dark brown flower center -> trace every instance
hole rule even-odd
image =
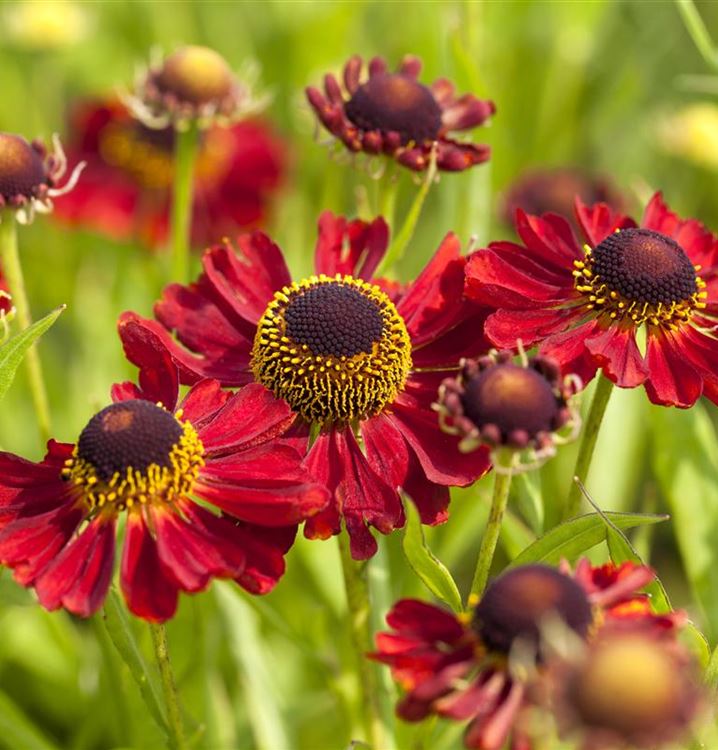
[[[441,127],[442,112],[430,90],[411,77],[400,74],[383,73],[372,77],[357,90],[345,106],[346,115],[355,125],[364,130],[394,131],[400,134],[403,145],[412,141],[419,143],[437,138]]]
[[[0,196],[8,201],[16,196],[23,196],[29,199],[36,196],[38,188],[48,184],[48,180],[42,154],[23,138],[14,134],[0,133]]]
[[[276,293],[260,320],[252,352],[252,370],[256,379],[290,404],[306,421],[320,423],[347,422],[376,414],[392,401],[403,387],[411,364],[411,344],[404,322],[391,301],[378,287],[349,276],[326,277],[322,275],[296,282]]]
[[[516,640],[520,638],[540,648],[541,627],[549,616],[556,616],[580,636],[585,636],[592,621],[592,611],[586,593],[573,579],[550,567],[536,564],[517,567],[501,575],[488,586],[474,613],[473,626],[488,648],[503,653],[508,653]]]
[[[306,345],[316,355],[340,357],[350,357],[362,353],[371,353],[373,345],[379,341],[383,333],[384,321],[376,302],[365,295],[358,288],[338,283],[332,283],[309,288],[304,294],[293,297],[285,311],[286,335],[297,343]]]
[[[108,406],[93,417],[81,433],[78,443],[77,456],[92,466],[100,480],[108,481],[116,474],[123,475],[129,468],[143,473],[152,464],[162,467],[170,467],[170,455],[183,433],[183,428],[172,414],[151,402],[143,400],[129,400]]]
[[[680,245],[671,238],[650,230],[637,228],[624,230],[610,235],[593,250],[593,271],[609,289],[614,290],[627,299],[652,305],[675,303],[689,299],[698,291],[694,266]]]
[[[233,86],[233,76],[231,70],[223,57],[213,50],[202,46],[188,46],[179,49],[167,57],[161,70],[156,77],[156,84],[163,92],[174,95],[177,99],[194,105],[199,105],[214,101],[220,101],[231,93]]]
[[[534,369],[521,367],[511,363],[503,363],[487,368],[465,383],[462,403],[465,415],[480,429],[488,425],[496,425],[500,430],[504,439],[515,430],[526,431],[531,438],[540,432],[549,432],[556,428],[561,406],[548,381]]]

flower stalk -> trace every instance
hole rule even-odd
[[[171,220],[172,264],[171,269],[173,282],[186,283],[189,277],[190,238],[193,195],[193,181],[195,161],[198,147],[199,131],[197,123],[190,123],[185,130],[176,129],[175,166]]]
[[[573,476],[585,484],[596,444],[599,431],[613,387],[613,383],[601,373],[599,373],[589,412],[585,422],[577,459]],[[568,520],[579,513],[582,495],[579,483],[572,480],[564,512],[563,520]]]
[[[470,606],[480,598],[486,586],[498,541],[505,512],[507,507],[512,476],[509,470],[495,471],[494,486],[490,512],[482,540],[470,592],[469,601]],[[499,461],[506,467],[511,457],[511,451],[506,449],[496,451],[493,462]]]
[[[371,630],[371,608],[365,564],[355,562],[351,557],[348,535],[342,532],[338,538],[347,602],[351,637],[357,660],[358,676],[366,737],[372,750],[385,750],[389,747],[386,729],[382,718],[380,692],[383,688],[376,672],[375,666],[364,657],[372,649]]]
[[[185,739],[182,719],[176,684],[170,661],[165,624],[149,623],[155,657],[160,674],[165,703],[168,726],[168,738],[172,750],[184,750],[188,747]]]
[[[20,329],[24,330],[33,324],[18,249],[16,222],[13,212],[7,210],[0,218],[0,258],[5,276],[12,296]],[[25,358],[29,385],[40,435],[43,445],[50,438],[51,432],[50,414],[46,390],[37,346],[33,345],[26,353]]]

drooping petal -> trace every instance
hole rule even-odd
[[[645,383],[647,393],[652,403],[683,408],[690,408],[701,395],[703,388],[703,377],[692,365],[689,358],[687,358],[676,340],[680,333],[674,334],[660,330],[652,330],[647,337],[646,363],[649,373]]]
[[[69,611],[81,617],[89,617],[102,606],[110,584],[114,565],[115,525],[114,518],[96,516],[83,531],[70,541],[43,571],[34,583],[39,602],[48,610],[54,610],[62,606]]]
[[[621,387],[628,388],[636,387],[644,382],[648,376],[649,370],[637,346],[634,327],[611,324],[604,327],[600,326],[597,332],[585,339],[585,345],[587,349],[593,356],[608,378]]]
[[[122,557],[120,577],[121,587],[129,609],[135,615],[151,622],[163,622],[171,618],[176,612],[179,588],[176,583],[166,572],[160,560],[155,542],[140,512],[130,512],[127,517],[124,548]]]

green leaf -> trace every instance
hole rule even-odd
[[[34,725],[15,703],[4,693],[0,693],[0,746],[13,750],[20,747],[24,750],[57,750],[57,746],[44,736],[40,729]]]
[[[54,310],[46,316],[14,336],[0,347],[0,399],[2,399],[10,387],[15,377],[18,368],[26,353],[36,340],[46,332],[54,323],[65,308],[64,304]]]
[[[651,453],[655,472],[662,492],[668,502],[673,520],[673,525],[687,578],[697,602],[703,613],[704,626],[709,629],[709,638],[713,639],[718,633],[718,545],[715,540],[718,530],[718,439],[709,417],[702,404],[698,403],[689,411],[657,407],[650,412],[654,449]]]
[[[406,517],[406,528],[402,543],[405,555],[410,565],[421,580],[433,594],[449,605],[456,612],[460,612],[463,608],[460,594],[457,586],[446,566],[437,558],[433,554],[426,545],[418,511],[411,501],[404,502]]]
[[[104,605],[103,617],[109,636],[123,661],[129,669],[138,687],[150,713],[159,726],[166,732],[167,725],[162,705],[161,694],[156,673],[150,669],[140,649],[131,627],[130,621],[122,601],[114,588],[111,588]]]
[[[544,527],[544,510],[540,484],[540,478],[537,472],[519,474],[514,478],[515,495],[519,509],[535,534],[542,534]]]
[[[218,580],[213,587],[219,607],[225,621],[231,651],[243,684],[242,696],[243,704],[239,709],[245,712],[251,728],[257,750],[275,750],[291,747],[284,725],[278,703],[276,686],[272,685],[272,672],[267,663],[268,654],[262,641],[257,615],[252,611],[235,584]]]
[[[604,541],[606,535],[604,519],[597,512],[574,518],[552,529],[533,543],[511,562],[511,566],[540,562],[556,565],[564,558],[571,562],[596,545]],[[667,515],[634,514],[610,512],[605,514],[619,530],[647,524],[659,523],[668,519]]]

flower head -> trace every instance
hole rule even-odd
[[[345,65],[343,75],[345,92],[332,74],[325,75],[323,93],[313,86],[306,89],[309,102],[323,126],[351,152],[364,152],[371,155],[384,154],[415,171],[425,171],[429,166],[432,149],[436,143],[436,163],[439,170],[461,171],[489,159],[488,146],[456,141],[448,137],[449,132],[468,130],[484,123],[496,111],[493,102],[481,100],[470,94],[456,97],[452,82],[440,78],[429,87],[418,81],[422,63],[416,56],[406,56],[395,73],[389,72],[384,58],[376,57],[369,62],[367,79],[362,80],[363,59],[355,54]]]
[[[21,136],[9,133],[0,133],[0,218],[5,211],[12,211],[20,223],[30,223],[34,217],[35,212],[48,213],[53,209],[52,199],[68,192],[74,188],[85,163],[81,163],[76,166],[64,186],[59,187],[58,183],[65,174],[67,166],[65,155],[58,137],[53,137],[54,153],[49,156],[42,142],[36,140],[30,143]]]
[[[620,750],[624,748],[661,748],[686,738],[703,700],[697,668],[690,656],[676,640],[662,638],[641,628],[634,627],[627,630],[606,629],[592,642],[568,660],[558,660],[549,671],[550,697],[562,733],[577,740],[582,750]]]
[[[298,524],[327,505],[327,490],[309,481],[295,449],[281,437],[293,418],[291,411],[259,385],[250,385],[233,395],[221,390],[217,381],[203,380],[191,388],[179,405],[177,370],[170,360],[149,349],[140,378],[141,388],[129,383],[113,387],[114,402],[90,418],[75,445],[50,441],[45,459],[37,465],[8,453],[0,453],[0,562],[12,568],[17,582],[34,587],[40,603],[50,611],[61,606],[78,615],[89,616],[101,606],[112,576],[116,527],[121,513],[126,517],[120,581],[131,612],[150,621],[162,621],[174,616],[179,592],[202,591],[214,577],[231,578],[255,595],[270,591],[284,572],[284,555],[292,544]]]
[[[571,399],[577,389],[575,378],[567,377],[562,381],[559,368],[551,358],[535,357],[525,361],[525,365],[513,364],[511,352],[502,352],[493,356],[487,355],[477,360],[465,360],[458,376],[445,379],[439,389],[439,399],[435,407],[440,414],[443,429],[461,435],[460,450],[471,451],[483,444],[493,449],[508,449],[512,460],[504,467],[502,461],[494,460],[496,470],[516,471],[521,468],[534,468],[555,453],[555,444],[565,440],[556,433],[568,426],[576,433],[580,425],[580,418],[577,410],[571,406]],[[521,465],[519,453],[528,449],[530,460],[528,464]]]
[[[236,250],[228,242],[210,249],[203,257],[204,273],[189,287],[171,285],[155,308],[156,322],[126,312],[118,327],[128,359],[141,366],[143,354],[136,342],[149,336],[156,348],[169,352],[186,384],[204,377],[217,377],[226,387],[258,382],[270,389],[281,404],[288,403],[296,419],[293,430],[311,470],[333,493],[333,502],[305,525],[305,535],[323,538],[340,531],[342,519],[350,535],[354,558],[367,558],[376,552],[376,542],[368,529],[369,525],[386,534],[404,524],[399,488],[416,502],[424,523],[438,523],[446,520],[450,485],[468,485],[489,469],[486,450],[467,456],[457,450],[458,438],[442,434],[431,406],[443,376],[456,370],[461,356],[486,350],[481,331],[485,311],[462,297],[464,262],[457,237],[449,235],[417,280],[401,289],[373,276],[387,248],[388,230],[382,219],[369,223],[350,221],[325,213],[320,218],[314,275],[293,282],[279,248],[261,232],[239,237]]]
[[[83,178],[75,191],[57,201],[55,213],[61,220],[95,229],[116,239],[136,239],[151,247],[163,247],[168,235],[171,187],[173,179],[175,134],[173,128],[152,129],[135,120],[121,102],[110,100],[81,102],[72,112],[69,125],[71,135],[68,150],[68,160],[71,165],[83,159],[87,164]],[[204,247],[243,228],[259,225],[265,220],[273,194],[281,183],[285,169],[285,146],[267,123],[259,120],[247,120],[226,128],[211,127],[201,133],[195,169],[192,242],[195,247]]]
[[[415,600],[402,600],[387,614],[387,623],[394,631],[377,634],[377,651],[371,657],[390,666],[394,677],[407,692],[397,706],[397,714],[406,721],[420,721],[432,714],[469,723],[464,738],[465,746],[479,750],[499,750],[511,735],[515,747],[530,747],[526,709],[534,700],[531,694],[534,683],[548,671],[551,649],[546,647],[544,636],[558,619],[580,642],[592,639],[605,628],[622,630],[625,622],[657,637],[668,637],[682,620],[679,615],[654,615],[644,608],[645,596],[637,591],[655,576],[649,568],[628,563],[618,568],[610,564],[597,569],[582,559],[574,576],[566,564],[557,569],[542,564],[516,566],[492,581],[469,617],[453,615],[444,609]],[[636,620],[631,603],[639,601],[643,616]]]
[[[141,72],[136,82],[134,93],[125,99],[129,108],[136,117],[148,127],[162,129],[170,126],[183,131],[193,122],[202,127],[215,123],[225,125],[256,112],[264,107],[265,100],[254,99],[248,82],[242,82],[235,76],[226,60],[214,50],[203,46],[190,45],[179,48],[166,57],[154,60],[147,70]]]
[[[467,265],[467,295],[499,309],[487,321],[486,332],[497,346],[514,347],[518,338],[527,346],[539,345],[539,353],[554,357],[564,371],[573,372],[587,383],[601,367],[605,375],[622,388],[644,384],[651,402],[688,408],[703,394],[718,402],[718,363],[715,333],[718,296],[715,273],[718,266],[718,239],[695,220],[682,220],[670,211],[657,193],[650,202],[640,225],[603,204],[587,207],[577,201],[577,218],[587,242],[582,248],[564,218],[549,214],[539,218],[517,212],[517,230],[524,244],[497,242],[473,254]],[[645,355],[639,348],[637,337],[642,329],[646,334]]]

